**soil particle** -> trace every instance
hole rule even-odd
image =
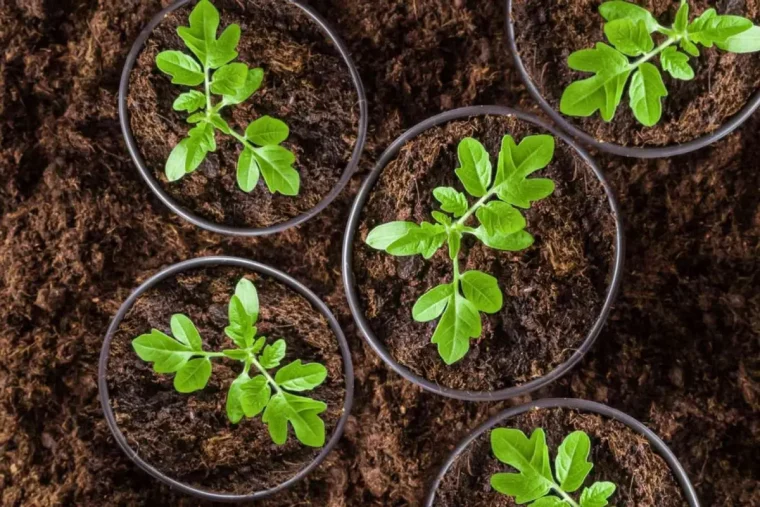
[[[150,36],[138,58],[130,78],[128,102],[132,132],[148,168],[170,196],[193,213],[215,223],[243,227],[262,227],[274,225],[295,217],[315,207],[337,184],[351,157],[358,133],[359,112],[357,95],[346,64],[316,24],[297,6],[277,0],[254,0],[243,3],[232,0],[219,0],[215,3],[221,14],[220,31],[231,24],[238,24],[242,31],[238,61],[265,70],[265,80],[261,88],[245,103],[224,109],[230,126],[240,134],[253,119],[268,115],[283,121],[290,127],[290,136],[283,145],[296,155],[296,166],[301,178],[301,189],[298,196],[271,195],[263,179],[249,195],[237,187],[236,168],[242,145],[231,136],[217,133],[217,151],[210,154],[195,172],[176,182],[169,182],[164,173],[165,163],[174,146],[188,133],[187,113],[174,111],[172,105],[178,94],[188,88],[171,84],[171,79],[155,67],[157,53],[166,50],[189,52],[176,31],[178,26],[187,26],[192,5],[178,9],[167,15]]]
[[[663,78],[669,95],[663,98],[663,117],[655,127],[645,127],[636,120],[628,104],[627,90],[612,122],[606,124],[597,113],[589,118],[565,118],[598,140],[628,146],[660,146],[686,143],[710,133],[722,126],[748,102],[760,86],[760,54],[734,54],[700,46],[701,56],[690,60],[696,77],[689,81],[678,80],[663,71]],[[513,13],[517,48],[530,77],[549,104],[558,112],[560,98],[567,85],[589,75],[574,71],[567,66],[567,58],[573,52],[594,47],[597,42],[608,42],[603,32],[604,20],[597,10],[603,0],[513,0]],[[715,8],[719,14],[740,15],[756,21],[760,18],[760,3],[756,0],[722,0],[718,1],[692,0],[690,19],[694,19],[708,8]],[[680,5],[680,0],[646,0],[634,2],[648,9],[664,26],[671,24]],[[655,35],[655,43],[662,42],[663,36]],[[539,12],[546,15],[536,17]]]
[[[394,257],[365,245],[364,241],[373,227],[396,220],[431,221],[430,212],[440,207],[431,194],[434,187],[449,186],[464,191],[453,170],[458,167],[457,144],[467,136],[480,140],[492,156],[494,168],[503,135],[511,134],[518,143],[526,136],[543,133],[532,125],[512,117],[476,117],[469,120],[451,122],[423,133],[403,147],[397,158],[390,162],[373,188],[364,209],[354,245],[354,269],[360,296],[372,329],[398,362],[427,379],[450,388],[487,391],[514,386],[545,375],[569,358],[582,343],[599,316],[611,278],[611,268],[614,256],[615,222],[604,189],[594,173],[573,148],[558,139],[553,163],[533,176],[555,180],[556,192],[524,213],[528,231],[536,237],[536,243],[524,252],[502,252],[490,248],[467,236],[460,257],[461,271],[478,270],[495,276],[504,294],[504,308],[495,315],[482,314],[483,334],[471,343],[471,350],[463,360],[447,367],[430,341],[438,321],[425,324],[414,322],[410,311],[416,300],[433,287],[451,281],[452,265],[445,247],[427,262],[420,257]]]
[[[552,462],[563,439],[573,431],[584,431],[591,439],[592,446],[589,460],[595,465],[584,484],[587,488],[595,482],[609,481],[617,486],[616,492],[610,499],[610,504],[622,507],[684,507],[688,505],[676,480],[665,460],[653,449],[645,438],[623,424],[595,414],[562,409],[542,409],[528,412],[510,419],[497,426],[501,428],[517,428],[529,437],[536,428],[544,428]],[[515,507],[514,498],[495,491],[490,484],[490,477],[497,473],[515,473],[514,469],[500,462],[493,454],[490,441],[491,431],[486,431],[472,442],[450,467],[440,484],[435,503],[435,507],[455,507],[467,505],[473,507]],[[572,496],[577,500],[582,489]]]
[[[267,344],[282,338],[288,344],[282,367],[298,358],[305,363],[321,363],[328,369],[328,378],[322,385],[304,395],[327,403],[329,409],[321,415],[325,423],[328,441],[342,412],[345,393],[342,362],[336,338],[325,319],[301,295],[275,280],[240,269],[215,267],[184,272],[164,281],[138,298],[113,337],[108,366],[109,394],[117,424],[131,446],[141,458],[173,479],[207,490],[230,494],[248,494],[273,487],[289,479],[316,457],[320,449],[307,447],[298,442],[290,428],[288,441],[282,447],[274,444],[260,415],[233,425],[228,421],[224,407],[229,386],[241,372],[242,364],[224,359],[212,360],[213,370],[208,385],[202,390],[188,395],[179,393],[173,387],[173,375],[156,374],[150,365],[137,357],[131,345],[133,339],[154,329],[170,334],[169,322],[173,314],[182,313],[191,318],[204,340],[204,350],[213,351],[235,348],[222,330],[228,324],[227,305],[238,281],[244,276],[255,283],[260,297],[261,313],[257,323],[258,335],[267,337]]]

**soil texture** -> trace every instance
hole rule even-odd
[[[604,122],[598,114],[585,118],[564,117],[570,122],[599,141],[634,147],[652,147],[686,143],[711,133],[729,121],[754,95],[760,84],[760,54],[731,54],[718,49],[700,46],[701,56],[689,59],[696,77],[689,81],[678,80],[663,71],[658,59],[654,62],[662,72],[668,96],[663,98],[663,116],[655,127],[645,127],[636,120],[629,105],[627,87],[614,119],[609,123]],[[513,15],[517,48],[530,77],[551,107],[558,111],[562,93],[573,82],[592,75],[571,70],[567,65],[567,57],[575,51],[592,48],[599,42],[609,43],[603,32],[604,20],[597,9],[604,0],[513,0]],[[760,0],[722,1],[689,0],[692,20],[709,8],[715,8],[719,14],[740,15],[756,21],[760,20]],[[663,26],[671,26],[681,2],[677,0],[640,0],[633,3],[649,9]],[[665,36],[654,34],[655,44],[663,42]]]
[[[276,486],[289,479],[314,459],[321,450],[300,445],[290,428],[288,441],[282,447],[274,444],[261,417],[245,418],[237,425],[231,424],[226,416],[225,405],[228,388],[242,370],[242,363],[222,358],[212,359],[212,375],[205,389],[191,394],[179,394],[173,387],[173,375],[155,374],[151,365],[138,358],[131,345],[133,339],[155,328],[171,336],[170,319],[174,313],[183,313],[193,321],[204,340],[204,350],[217,352],[236,348],[224,333],[224,328],[229,324],[227,307],[238,281],[245,276],[254,283],[259,293],[261,312],[257,325],[257,336],[265,336],[269,344],[281,338],[288,344],[282,367],[299,358],[304,363],[322,363],[328,370],[328,379],[321,385],[303,395],[327,403],[328,409],[322,415],[328,441],[342,413],[345,393],[342,361],[337,340],[325,318],[300,294],[276,280],[238,268],[216,267],[188,271],[165,280],[139,297],[119,327],[112,341],[108,366],[109,395],[117,424],[131,446],[141,458],[171,478],[204,490],[229,494],[249,494]]]
[[[0,9],[0,83],[0,303],[0,504],[4,506],[100,505],[195,506],[200,502],[170,490],[134,466],[111,438],[97,398],[97,362],[108,324],[132,290],[163,267],[193,257],[215,254],[235,255],[270,264],[304,282],[332,308],[348,337],[354,362],[358,394],[341,443],[303,483],[257,506],[396,507],[420,505],[429,480],[455,445],[476,426],[505,407],[528,400],[524,397],[501,403],[463,403],[425,393],[389,370],[360,336],[351,317],[342,286],[339,248],[352,199],[381,152],[406,129],[443,110],[475,104],[500,104],[536,111],[512,64],[507,48],[503,0],[310,0],[311,5],[336,26],[360,69],[370,105],[370,135],[360,170],[331,207],[298,228],[271,237],[227,238],[199,230],[171,213],[153,195],[132,164],[120,133],[117,105],[119,77],[127,54],[138,33],[169,0],[5,0]],[[653,161],[597,156],[620,198],[627,234],[625,279],[610,319],[590,353],[571,373],[533,396],[574,396],[602,402],[631,414],[661,436],[681,460],[705,507],[753,507],[760,504],[760,424],[760,170],[760,115],[720,142],[689,156]]]
[[[588,488],[595,482],[609,481],[617,486],[614,496],[610,497],[610,504],[622,507],[689,507],[669,466],[644,437],[621,423],[596,414],[562,409],[543,409],[530,411],[498,424],[495,428],[516,428],[529,436],[538,428],[544,428],[553,471],[557,450],[565,437],[574,431],[583,431],[590,437],[592,446],[589,460],[594,466],[583,486]],[[449,468],[439,487],[435,507],[516,507],[515,499],[495,491],[490,484],[490,477],[497,473],[515,473],[514,469],[500,462],[491,451],[490,429],[474,440]],[[583,488],[571,495],[577,502]]]
[[[242,31],[236,62],[265,69],[265,78],[261,87],[247,102],[225,108],[222,113],[232,128],[241,134],[254,119],[267,115],[284,121],[290,127],[290,137],[282,144],[296,155],[295,167],[301,175],[301,188],[297,197],[270,193],[262,177],[251,193],[244,192],[237,186],[236,167],[243,146],[233,137],[217,132],[217,152],[211,153],[196,171],[176,182],[169,182],[164,173],[165,164],[173,148],[188,133],[187,113],[174,111],[172,105],[178,94],[191,88],[171,84],[171,78],[158,70],[155,63],[157,54],[166,50],[177,50],[191,54],[177,33],[178,26],[187,26],[194,3],[176,10],[166,16],[148,39],[136,62],[130,78],[128,101],[131,129],[147,166],[169,196],[194,214],[215,223],[239,227],[257,228],[275,225],[309,211],[327,196],[339,181],[349,162],[358,136],[359,115],[358,96],[346,64],[318,26],[298,6],[277,0],[217,0],[215,4],[220,12],[221,20],[219,33],[230,24],[237,23]]]
[[[454,171],[458,166],[457,147],[462,138],[473,137],[485,145],[495,169],[503,137],[509,133],[519,144],[526,136],[547,133],[515,117],[493,116],[451,122],[423,133],[405,145],[397,157],[388,164],[373,187],[362,214],[354,244],[354,270],[359,294],[372,330],[399,363],[436,384],[463,390],[490,391],[518,385],[545,375],[569,358],[585,339],[599,317],[609,286],[615,250],[615,220],[604,189],[593,171],[573,148],[557,138],[553,163],[531,176],[555,180],[555,193],[523,212],[528,224],[526,228],[536,239],[534,245],[522,252],[506,252],[489,248],[472,236],[465,236],[459,258],[461,274],[475,269],[496,277],[505,300],[502,310],[493,315],[481,314],[483,334],[471,342],[470,353],[452,366],[445,365],[431,339],[439,321],[415,323],[411,310],[418,298],[432,288],[451,281],[453,267],[446,244],[428,261],[419,256],[395,257],[364,244],[371,229],[391,221],[432,222],[431,211],[441,209],[432,192],[437,187],[450,187],[465,192]],[[466,224],[476,228],[478,221],[473,217]],[[477,200],[469,197],[470,206]]]

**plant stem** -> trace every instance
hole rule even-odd
[[[219,352],[213,352],[197,351],[193,351],[195,355],[200,355],[207,358],[221,357],[225,357],[223,353]]]
[[[578,503],[570,496],[566,493],[558,486],[556,484],[552,483],[552,489],[562,497],[562,499],[573,507],[580,507]]]
[[[210,89],[210,68],[204,64],[204,72],[205,80],[204,78],[206,100],[207,108],[207,116],[212,109],[212,105]]]
[[[245,137],[239,134],[235,131],[232,129],[230,129],[230,135],[240,142],[242,144],[247,148],[255,152],[256,148],[257,147],[255,147],[249,143]]]
[[[498,186],[495,186],[490,190],[482,197],[471,207],[467,211],[456,223],[458,225],[463,225],[470,216],[474,213],[483,205],[496,193]]]
[[[633,62],[629,63],[629,70],[634,70],[643,64],[647,62],[664,51],[668,47],[680,41],[682,37],[681,35],[667,37],[665,42],[656,47],[654,50],[649,53],[645,54],[638,59]]]
[[[249,359],[251,362],[259,371],[266,379],[272,386],[279,395],[282,391],[278,384],[275,381],[256,359],[255,354],[251,353],[250,352]]]

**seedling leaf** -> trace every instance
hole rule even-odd
[[[438,200],[441,205],[441,209],[452,214],[456,217],[460,217],[465,214],[469,206],[466,196],[462,193],[457,191],[453,188],[449,187],[440,187],[433,190],[434,197]]]
[[[320,447],[324,445],[325,439],[324,423],[318,415],[326,410],[327,406],[322,402],[286,393],[279,393],[271,398],[263,414],[262,421],[268,425],[271,438],[278,445],[284,444],[287,438],[288,422],[292,425],[297,438],[304,444],[311,447]]]
[[[207,384],[211,374],[212,368],[210,360],[204,357],[190,360],[181,367],[174,378],[174,386],[177,391],[181,393],[191,393],[203,389]]]
[[[139,357],[144,361],[154,363],[154,371],[161,373],[171,373],[176,372],[192,357],[193,352],[189,346],[182,343],[157,330],[153,329],[151,333],[142,335],[135,339],[132,343],[133,348]]]
[[[491,446],[494,453],[500,461],[515,468],[519,473],[499,473],[492,476],[491,483],[496,490],[504,494],[515,497],[515,501],[519,504],[531,502],[546,495],[551,489],[553,482],[550,466],[548,449],[543,429],[538,429],[533,432],[529,440],[521,430],[499,428],[491,431]]]
[[[172,333],[177,340],[186,345],[195,351],[202,351],[202,341],[200,335],[192,321],[186,316],[182,314],[176,314],[171,317],[171,325]]]
[[[492,314],[497,312],[502,308],[503,302],[503,297],[497,281],[495,277],[479,271],[467,271],[461,277],[461,284],[465,297],[481,312]]]
[[[292,166],[295,161],[295,157],[292,152],[280,146],[263,146],[265,147],[255,149],[254,152],[262,174],[269,190],[273,193],[279,192],[284,195],[293,196],[299,194],[300,182],[300,175]]]
[[[275,376],[275,380],[281,387],[290,391],[299,392],[311,390],[323,383],[327,376],[327,370],[322,364],[314,363],[302,364],[300,360],[296,360],[280,369]]]
[[[240,155],[237,166],[237,179],[238,185],[244,192],[250,192],[254,189],[260,178],[260,171],[259,166],[253,151],[249,148],[245,147]]]
[[[436,319],[442,315],[452,296],[454,289],[451,284],[442,284],[431,289],[418,299],[412,310],[412,314],[415,321],[420,322],[428,322]]]
[[[265,346],[259,362],[264,369],[269,369],[278,367],[286,352],[286,343],[283,339],[279,339],[272,344]]]
[[[643,63],[634,74],[632,79],[629,93],[630,97],[631,107],[635,116],[639,122],[646,126],[652,126],[659,122],[662,114],[662,97],[668,96],[668,92],[665,86],[659,71],[655,66],[649,63]]]
[[[189,113],[193,113],[205,105],[206,100],[203,94],[195,90],[193,90],[180,94],[173,104],[174,111],[185,111]]]
[[[472,138],[466,138],[458,144],[458,155],[460,167],[454,171],[464,186],[468,193],[474,197],[481,197],[485,195],[491,181],[492,175],[492,166],[487,152],[483,145],[478,141]]]
[[[200,84],[204,81],[204,75],[201,67],[193,58],[179,51],[165,51],[158,54],[156,62],[159,69],[172,77],[172,84],[192,86],[196,86]]]
[[[289,129],[287,125],[280,120],[267,116],[263,116],[250,124],[246,130],[246,138],[255,144],[261,146],[278,145],[287,139],[289,135]]]
[[[580,500],[581,507],[605,507],[609,504],[608,500],[616,491],[616,485],[610,482],[598,482],[583,490]]]
[[[576,492],[582,485],[594,466],[588,460],[591,447],[591,443],[590,439],[586,433],[579,431],[575,431],[566,437],[559,448],[555,463],[556,475],[561,487],[564,492]]]
[[[432,337],[432,343],[437,344],[439,353],[446,364],[451,365],[464,357],[469,349],[469,342],[471,338],[477,338],[482,332],[480,315],[474,304],[458,294],[454,294],[450,298],[442,317]]]

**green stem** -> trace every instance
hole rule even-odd
[[[207,108],[207,115],[212,109],[212,104],[210,88],[210,68],[204,64],[204,79],[206,100]]]
[[[680,34],[675,36],[671,36],[649,53],[645,54],[638,59],[633,62],[629,63],[629,69],[634,70],[643,64],[647,62],[664,51],[668,47],[680,41],[682,37]]]
[[[570,496],[566,493],[558,486],[552,482],[552,489],[563,498],[563,500],[569,504],[573,507],[580,507],[578,503]]]
[[[471,207],[467,211],[456,223],[458,225],[463,225],[470,217],[474,213],[492,197],[496,192],[498,187],[495,186],[490,190],[482,197]]]
[[[230,135],[240,142],[242,144],[247,148],[255,152],[256,148],[257,147],[255,147],[249,143],[245,137],[239,134],[235,131],[231,129],[230,130]]]
[[[267,380],[278,394],[280,394],[283,392],[279,386],[267,371],[261,365],[256,359],[255,354],[251,353],[249,356],[249,359],[251,362]]]
[[[210,352],[198,351],[194,351],[193,350],[194,354],[209,358],[220,357],[225,357],[223,353],[219,352]]]
[[[459,267],[458,254],[453,260],[453,277],[452,281],[456,294],[459,294],[459,290],[460,284],[459,285],[460,275]]]

